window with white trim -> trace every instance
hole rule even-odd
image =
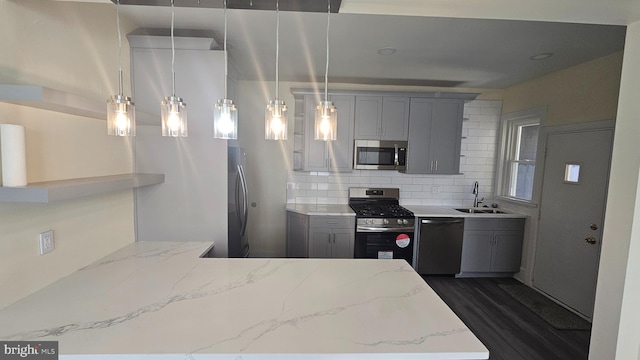
[[[515,115],[507,115],[503,116],[502,133],[502,144],[500,164],[500,170],[498,174],[498,195],[520,201],[531,202],[533,197],[537,147],[541,118],[539,111],[533,111],[529,113],[525,112]]]

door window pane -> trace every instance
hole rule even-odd
[[[568,183],[579,183],[580,164],[566,164],[565,167],[565,176],[564,181]]]

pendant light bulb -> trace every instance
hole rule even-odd
[[[228,57],[227,44],[227,0],[224,0],[224,44],[223,48],[224,54],[224,98],[217,101],[214,107],[214,138],[221,139],[237,139],[238,127],[238,115],[237,108],[233,102],[233,101],[227,98]]]
[[[337,136],[336,132],[337,126],[337,110],[332,101],[321,101],[316,108],[315,119],[315,126],[314,139],[326,141],[336,140]]]
[[[173,137],[188,137],[187,115],[186,102],[185,104],[182,98],[175,96],[175,54],[174,31],[174,21],[175,15],[174,4],[174,0],[171,0],[171,29],[172,61],[171,65],[172,81],[172,95],[164,98],[161,102],[161,114],[162,136]]]
[[[279,100],[279,27],[280,23],[279,6],[279,0],[276,0],[276,55],[275,100],[270,101],[266,108],[265,117],[265,139],[270,140],[287,140],[287,107],[284,101]]]
[[[120,0],[116,0],[116,20],[118,39],[119,90],[119,94],[113,96],[107,100],[107,131],[108,135],[119,136],[135,136],[136,131],[135,112],[135,105],[131,98],[123,95],[123,73],[121,63],[121,52],[122,46],[120,26],[119,13]]]
[[[238,113],[235,105],[232,100],[226,99],[219,99],[214,107],[214,138],[223,139],[237,139]]]
[[[337,139],[337,110],[332,101],[328,101],[328,79],[329,57],[329,30],[330,28],[331,0],[327,0],[328,4],[327,29],[326,34],[326,56],[325,79],[325,87],[324,100],[319,103],[316,108],[314,128],[314,140],[333,141]]]

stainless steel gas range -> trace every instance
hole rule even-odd
[[[414,230],[415,222],[414,213],[399,205],[399,188],[349,188],[349,204],[356,214],[356,234],[354,248],[354,258],[400,259],[404,259],[412,265],[414,250]]]

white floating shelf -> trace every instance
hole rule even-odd
[[[0,84],[0,102],[4,102],[47,110],[102,120],[106,120],[106,99],[99,101],[73,94],[37,85],[14,85]],[[156,116],[149,114],[136,111],[136,118],[141,120],[143,125],[160,125],[160,115]]]
[[[10,85],[0,84],[0,101],[64,113],[75,115],[100,119],[106,119],[106,102],[100,102],[80,96],[36,85]]]
[[[119,175],[73,179],[35,183],[30,184],[24,187],[0,187],[0,201],[7,202],[16,202],[45,203],[87,196],[109,192],[134,188],[163,183],[165,176],[164,174],[125,174]]]

